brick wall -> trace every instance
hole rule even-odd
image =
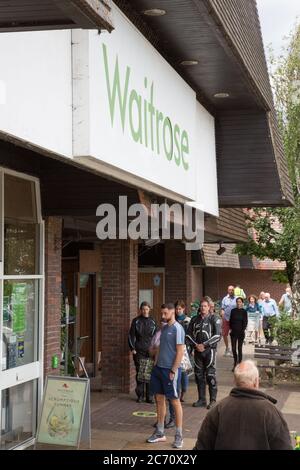
[[[128,344],[128,334],[131,322],[138,312],[138,307],[137,303],[138,295],[138,248],[137,243],[131,240],[108,240],[103,244],[102,249],[103,270],[102,273],[102,385],[103,389],[117,391],[127,393],[134,388],[134,368]]]
[[[228,285],[232,284],[234,285],[239,284],[244,290],[247,296],[251,294],[258,295],[261,291],[270,292],[272,298],[273,298],[278,302],[285,291],[285,284],[280,284],[272,281],[272,270],[266,270],[240,269],[224,268],[205,268],[204,273],[205,279],[204,283],[205,287],[205,294],[210,296],[214,299],[221,299],[227,292]]]
[[[192,267],[192,300],[198,299],[200,300],[203,296],[203,292],[202,275],[203,269],[199,267]]]
[[[183,299],[188,306],[192,300],[192,280],[191,257],[191,251],[185,250],[185,245],[178,241],[173,240],[165,242],[165,298],[166,302],[175,302],[177,298]]]
[[[62,226],[62,219],[54,217],[47,217],[45,221],[45,306],[44,329],[44,371],[45,375],[53,373],[54,374],[58,373],[57,369],[52,369],[51,363],[52,355],[58,354],[60,359],[61,311],[61,248]]]

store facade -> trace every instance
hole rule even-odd
[[[39,181],[35,178],[1,168],[1,193],[2,197],[1,214],[1,284],[0,288],[1,296],[1,318],[2,338],[0,350],[1,360],[0,382],[1,396],[1,437],[13,446],[34,437],[37,408],[37,402],[41,400],[42,387],[43,355],[44,282],[44,225],[42,220]]]
[[[3,72],[0,78],[0,100],[1,246],[0,294],[1,298],[0,322],[2,369],[0,373],[1,401],[1,447],[10,449],[34,437],[45,375],[59,373],[56,358],[60,359],[64,309],[67,302],[76,319],[70,329],[73,338],[88,337],[81,350],[91,377],[101,375],[101,389],[129,392],[134,384],[134,371],[127,345],[127,335],[131,320],[137,313],[139,301],[146,298],[153,302],[155,316],[159,315],[159,303],[181,297],[187,301],[206,293],[203,286],[201,252],[186,250],[186,240],[135,240],[124,236],[100,241],[97,235],[97,208],[102,204],[111,204],[120,213],[119,196],[127,196],[128,207],[142,203],[151,220],[151,203],[188,205],[201,210],[205,219],[204,241],[208,243],[237,242],[246,238],[246,231],[239,207],[264,204],[285,205],[290,203],[290,191],[280,146],[274,137],[274,122],[266,103],[265,86],[248,84],[248,74],[241,74],[241,64],[248,65],[242,55],[231,57],[207,2],[198,2],[203,11],[194,11],[194,1],[187,7],[190,24],[208,19],[205,27],[211,46],[211,61],[200,63],[207,53],[203,35],[189,53],[199,55],[195,73],[172,58],[158,40],[163,28],[178,57],[188,53],[186,39],[175,27],[181,16],[175,2],[157,23],[157,35],[153,34],[154,19],[143,15],[147,2],[134,10],[134,2],[112,2],[108,22],[102,23],[101,31],[79,23],[61,31],[23,31],[0,34],[0,50],[3,61]],[[249,189],[242,176],[247,171],[254,175],[257,187]],[[270,180],[267,190],[260,184],[261,172],[266,167]],[[226,89],[233,96],[227,101],[214,97]],[[229,89],[236,78],[240,80],[235,93]],[[250,39],[257,38],[255,25]],[[224,64],[219,71],[215,67],[215,62]],[[243,14],[237,5],[235,14]],[[198,28],[192,28],[192,34],[197,35]]]

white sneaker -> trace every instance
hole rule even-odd
[[[151,443],[164,442],[166,441],[166,436],[162,433],[161,433],[156,430],[146,441],[147,443]]]
[[[181,435],[180,434],[176,434],[175,437],[173,444],[172,442],[172,447],[175,448],[179,449],[182,448],[183,444],[183,440]]]

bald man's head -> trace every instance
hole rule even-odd
[[[228,285],[228,295],[233,296],[234,294],[234,286],[230,285],[229,287]]]
[[[238,364],[234,370],[234,375],[236,386],[245,388],[256,389],[259,387],[259,373],[257,368],[254,362],[250,360],[245,361]]]

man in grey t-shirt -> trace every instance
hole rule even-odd
[[[150,384],[150,389],[155,396],[157,408],[157,427],[155,432],[147,440],[148,443],[153,443],[166,441],[166,437],[164,433],[164,423],[166,411],[165,398],[170,399],[175,411],[175,420],[176,424],[175,439],[172,445],[175,448],[181,448],[183,444],[182,433],[182,409],[178,392],[181,376],[181,364],[184,352],[185,334],[183,327],[175,320],[175,305],[170,303],[168,304],[163,304],[161,308],[162,317],[167,323],[161,332],[160,343],[156,364],[152,372]]]

